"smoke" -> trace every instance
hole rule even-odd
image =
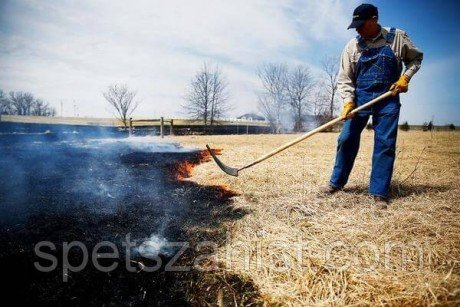
[[[168,241],[163,237],[155,235],[151,235],[150,238],[141,243],[136,249],[136,250],[142,257],[146,258],[155,259],[159,254],[167,256],[172,255],[174,251],[168,246]]]
[[[294,124],[295,126],[295,121],[291,110],[285,110],[281,113],[280,117],[281,123],[281,130],[284,134],[285,133],[293,132]],[[303,115],[303,127],[302,131],[310,131],[314,129],[320,125],[320,119],[316,116],[308,114]]]
[[[196,151],[196,148],[184,148],[179,144],[166,141],[155,136],[130,136],[132,137],[120,138],[109,138],[87,139],[82,142],[82,140],[76,140],[68,142],[71,146],[92,149],[101,149],[108,148],[122,152],[145,152],[154,153],[177,152],[192,152]]]
[[[164,247],[170,226],[171,216],[187,214],[182,207],[175,205],[172,195],[174,187],[168,182],[167,173],[168,167],[174,163],[178,157],[196,152],[196,148],[185,148],[176,143],[166,141],[154,136],[129,137],[112,128],[40,125],[32,125],[0,123],[0,216],[0,226],[5,227],[26,223],[31,217],[53,213],[71,215],[85,210],[97,216],[116,215],[123,219],[131,219],[130,210],[137,208],[149,208],[144,221],[132,221],[143,225],[132,225],[140,230],[137,235],[151,238],[143,242],[139,250],[140,254],[168,253]]]

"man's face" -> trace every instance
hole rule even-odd
[[[356,28],[356,31],[365,39],[370,39],[375,37],[378,33],[378,21],[377,17],[373,17],[373,18],[366,20],[365,23],[360,26],[361,27]]]

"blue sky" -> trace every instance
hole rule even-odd
[[[63,105],[63,115],[72,116],[75,112],[82,116],[112,116],[101,93],[111,83],[124,82],[137,91],[142,102],[134,116],[156,117],[161,116],[183,117],[181,110],[184,94],[192,76],[206,61],[219,65],[229,81],[232,102],[235,106],[231,116],[257,110],[256,90],[261,86],[255,74],[257,67],[264,62],[282,62],[291,65],[308,64],[316,76],[320,76],[320,62],[327,56],[338,56],[348,40],[356,35],[355,31],[346,29],[350,21],[353,9],[362,1],[310,0],[251,0],[224,0],[116,1],[102,0],[96,1],[0,0],[0,88],[5,91],[16,90],[29,91],[51,103],[61,114],[60,101]],[[460,65],[459,14],[460,5],[455,1],[372,1],[379,9],[382,26],[394,26],[407,31],[413,41],[426,55],[421,70],[412,80],[409,91],[402,99],[403,107],[400,120],[415,124],[434,119],[437,124],[460,123],[460,103],[456,81]]]
[[[416,122],[433,120],[439,124],[451,122],[460,123],[460,103],[458,87],[458,76],[460,72],[460,37],[459,33],[460,21],[460,1],[399,1],[391,0],[389,1],[376,1],[372,2],[379,8],[381,23],[390,26],[395,26],[407,31],[413,41],[424,53],[424,60],[419,74],[415,76],[407,97],[403,97],[402,104],[408,99],[407,106],[403,110],[401,118]]]

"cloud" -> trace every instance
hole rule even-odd
[[[0,78],[0,87],[6,90],[26,90],[50,102],[60,111],[59,104],[63,101],[65,115],[74,115],[74,102],[78,107],[78,114],[86,116],[111,116],[101,93],[108,85],[115,82],[124,82],[137,91],[142,102],[134,116],[175,116],[179,115],[185,89],[194,73],[199,69],[205,60],[220,65],[229,82],[236,115],[256,109],[255,87],[258,83],[254,72],[259,64],[270,61],[293,63],[318,64],[312,58],[319,46],[324,45],[324,54],[337,53],[349,37],[345,27],[355,3],[329,0],[299,1],[238,0],[232,1],[180,0],[164,1],[70,1],[58,2],[45,0],[5,2],[2,7],[0,41],[0,64],[2,71]]]

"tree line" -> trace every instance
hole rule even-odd
[[[258,108],[269,123],[273,133],[281,133],[283,117],[288,113],[293,123],[292,130],[297,131],[305,130],[305,122],[309,120],[307,116],[313,116],[318,123],[332,119],[336,108],[337,90],[338,58],[327,58],[322,64],[323,76],[315,79],[307,65],[300,65],[292,67],[282,63],[267,63],[260,66],[257,70],[257,75],[260,81],[260,88],[256,91]],[[214,66],[204,63],[191,79],[184,96],[183,111],[190,117],[202,120],[205,126],[212,126],[216,124],[216,120],[225,116],[233,107],[230,101],[230,93],[227,79],[218,65]],[[12,91],[7,94],[0,89],[0,114],[15,115],[56,116],[56,110],[43,100],[35,97],[32,93],[19,91]],[[139,105],[139,101],[135,99],[137,93],[129,89],[126,84],[112,84],[102,94],[115,112],[115,116],[123,122],[124,126],[128,126],[129,117]]]
[[[309,67],[305,65],[300,65],[293,67],[280,63],[267,63],[259,66],[257,73],[262,87],[257,92],[258,108],[269,123],[273,133],[280,133],[282,129],[282,115],[288,112],[293,122],[293,131],[301,131],[305,129],[304,125],[309,115],[315,117],[317,121],[324,122],[333,118],[337,103],[337,90],[338,58],[326,58],[322,64],[323,77],[314,78]],[[211,126],[215,124],[215,120],[224,116],[232,107],[229,100],[230,96],[226,78],[218,66],[210,68],[205,62],[202,67],[192,78],[186,93],[183,108],[188,115],[194,118],[201,119],[205,125]]]
[[[41,99],[34,97],[33,93],[18,91],[10,91],[8,95],[6,94],[0,88],[0,114],[5,115],[22,115],[45,116],[56,116],[56,109],[52,107],[46,102]]]
[[[184,97],[185,103],[182,107],[185,113],[193,118],[202,120],[205,126],[213,126],[217,118],[221,118],[232,108],[229,103],[228,84],[226,80],[218,66],[211,68],[205,63],[201,69],[194,75]],[[137,92],[130,89],[127,84],[111,84],[101,93],[114,112],[116,117],[122,122],[125,128],[128,128],[129,117],[139,105],[139,100],[136,99]]]
[[[306,65],[298,65],[293,67],[280,63],[267,63],[259,67],[257,74],[261,82],[262,86],[261,90],[257,93],[259,110],[261,111],[269,123],[273,133],[280,133],[282,129],[282,115],[287,112],[290,116],[293,122],[293,131],[297,132],[302,131],[306,128],[305,124],[308,120],[308,116],[312,116],[317,123],[320,124],[332,119],[336,110],[338,97],[337,92],[338,60],[334,58],[326,58],[322,63],[322,75],[316,78],[312,75],[311,68]]]
[[[333,118],[336,110],[338,97],[337,92],[338,58],[327,57],[322,63],[322,76],[315,78],[312,73],[310,67],[306,65],[300,65],[292,67],[282,63],[267,63],[260,66],[257,71],[261,86],[256,92],[258,101],[258,108],[268,122],[273,133],[280,133],[282,129],[283,116],[287,113],[291,117],[293,124],[292,129],[297,132],[305,129],[305,122],[309,120],[308,116],[312,116],[318,125]],[[184,113],[193,118],[201,120],[205,126],[212,126],[216,124],[216,120],[225,116],[233,107],[230,101],[230,93],[227,79],[218,65],[212,66],[205,62],[202,66],[191,78],[189,85],[186,89],[182,106]],[[139,105],[135,91],[130,90],[126,84],[112,84],[102,93],[105,99],[115,112],[115,115],[127,128],[129,117]]]

